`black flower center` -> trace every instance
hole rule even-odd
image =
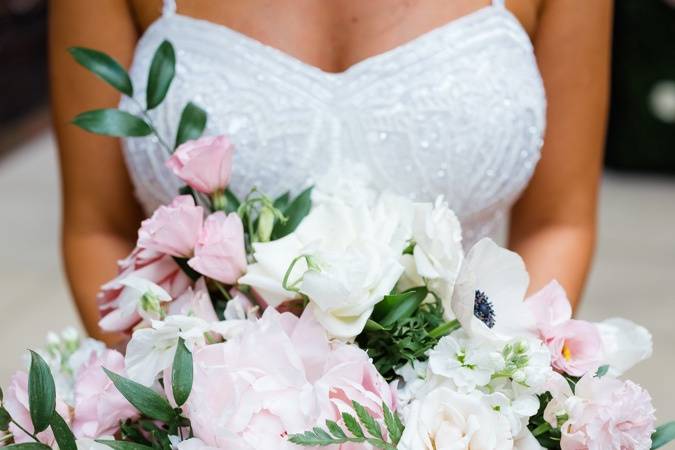
[[[475,292],[474,313],[475,317],[482,321],[489,328],[493,328],[495,324],[495,312],[493,306],[488,297],[484,292],[477,290]]]

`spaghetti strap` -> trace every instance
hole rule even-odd
[[[165,16],[169,16],[175,14],[177,9],[176,4],[176,0],[163,0],[163,4],[162,15]]]

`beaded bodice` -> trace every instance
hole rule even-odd
[[[139,42],[130,72],[139,100],[144,98],[145,77],[154,51],[164,38],[171,41],[177,52],[176,77],[163,104],[150,113],[161,136],[172,143],[183,106],[191,100],[208,111],[207,135],[227,134],[236,146],[235,165],[231,186],[238,195],[245,195],[254,185],[271,195],[302,189],[316,176],[340,161],[356,161],[371,169],[375,186],[428,202],[443,194],[462,222],[467,244],[494,233],[529,180],[540,153],[545,123],[545,94],[529,37],[518,21],[499,0],[494,4],[477,10],[391,50],[369,58],[340,73],[328,73],[226,27],[177,14],[173,2],[166,2],[164,15],[151,25]],[[163,166],[167,156],[153,137],[123,140],[126,159],[138,197],[148,213],[175,195],[180,182]],[[122,108],[136,110],[132,101],[122,100]]]

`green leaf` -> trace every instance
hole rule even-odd
[[[169,41],[164,40],[157,49],[153,57],[149,71],[146,95],[147,110],[151,110],[158,106],[164,99],[168,91],[175,74],[175,54],[173,46]]]
[[[343,411],[342,417],[346,427],[355,437],[362,438],[366,436],[363,431],[355,417]]]
[[[56,399],[55,384],[50,370],[47,364],[41,356],[30,350],[31,358],[31,364],[29,374],[28,384],[29,406],[31,418],[34,428],[35,434],[44,430],[49,426],[50,420],[55,411]]]
[[[363,406],[356,401],[352,401],[352,405],[361,423],[366,429],[372,437],[379,439],[383,439],[381,431],[380,426],[377,422]]]
[[[4,398],[2,389],[0,387],[0,403],[2,402]]]
[[[654,450],[664,446],[675,439],[675,420],[665,424],[657,427],[656,431],[652,434],[652,443],[651,450]]]
[[[603,365],[598,368],[596,373],[594,377],[601,378],[607,374],[609,369],[609,365]]]
[[[289,193],[288,191],[276,198],[273,202],[273,206],[278,209],[282,211],[287,207],[290,200],[290,191]]]
[[[3,450],[52,450],[50,447],[44,444],[36,442],[25,442],[27,443],[22,443],[9,445],[3,448]]]
[[[127,441],[105,440],[96,440],[97,443],[103,444],[115,450],[153,450],[153,448],[148,446],[133,442]]]
[[[191,392],[193,381],[193,361],[191,352],[186,347],[184,339],[180,336],[173,362],[172,371],[172,392],[177,405],[182,406],[187,400]]]
[[[0,431],[7,431],[9,426],[9,424],[11,421],[11,417],[4,407],[0,406]]]
[[[228,215],[233,212],[237,212],[241,204],[241,202],[231,190],[228,187],[224,192],[226,199],[226,203],[225,211]]]
[[[114,109],[99,109],[81,113],[73,119],[72,123],[85,130],[96,134],[119,137],[137,137],[146,136],[152,133],[152,128],[142,119],[125,111]]]
[[[346,439],[347,437],[343,430],[340,427],[337,423],[331,420],[326,420],[326,425],[328,429],[335,437],[335,438],[342,439]]]
[[[126,70],[115,60],[106,54],[92,49],[77,47],[72,47],[67,50],[77,62],[122,93],[130,97],[133,96],[133,88],[131,80]]]
[[[382,300],[387,304],[388,311],[379,322],[383,327],[388,327],[401,320],[412,316],[422,303],[428,294],[426,287],[418,287],[393,296],[387,296]]]
[[[149,388],[119,375],[105,368],[103,369],[118,390],[135,408],[148,417],[165,422],[169,422],[176,417],[176,413],[166,399],[156,392]]]
[[[380,324],[372,319],[368,319],[364,328],[365,331],[387,331],[391,329],[390,327],[384,327]]]
[[[50,425],[57,443],[60,450],[77,450],[75,438],[68,425],[60,415],[55,411],[51,418]]]
[[[190,101],[184,108],[182,112],[176,137],[175,148],[188,141],[199,138],[202,134],[207,122],[207,115],[205,111]]]
[[[394,416],[394,414],[384,402],[382,405],[383,409],[383,413],[385,425],[386,426],[389,437],[394,444],[398,443],[401,437],[403,430],[399,425],[400,423],[400,418],[398,421]]]
[[[301,193],[282,210],[282,213],[289,219],[285,222],[277,221],[272,234],[272,240],[277,240],[293,232],[310,211],[312,203],[311,198],[312,186]]]

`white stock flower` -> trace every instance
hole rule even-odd
[[[129,276],[118,282],[123,288],[120,294],[109,306],[115,308],[103,318],[98,324],[104,329],[108,329],[107,324],[117,322],[121,320],[138,314],[143,318],[147,320],[156,320],[161,318],[161,303],[166,302],[171,300],[171,296],[162,288],[156,284],[146,279],[134,276]]]
[[[638,363],[650,357],[653,350],[652,337],[648,330],[643,327],[623,318],[611,318],[596,324],[600,333],[603,344],[604,357],[602,362],[609,365],[609,374],[616,377],[624,373]]]
[[[187,347],[191,352],[194,347],[206,345],[205,334],[212,330],[212,325],[200,318],[178,315],[170,315],[163,321],[153,321],[151,328],[140,329],[135,331],[127,347],[125,362],[126,371],[129,378],[148,387],[153,384],[158,374],[165,369],[171,366],[180,337],[184,339]]]
[[[447,336],[443,337],[429,354],[429,369],[432,374],[450,379],[460,392],[471,392],[477,387],[487,386],[490,382],[493,374],[504,367],[504,360],[499,350],[485,340],[470,340],[463,331],[459,330]]]
[[[452,298],[451,306],[455,315],[469,336],[502,341],[518,336],[533,335],[535,322],[532,312],[523,302],[529,282],[529,277],[521,257],[515,253],[500,247],[490,239],[486,238],[478,242],[468,253],[460,270]]]
[[[488,404],[481,393],[464,394],[456,391],[451,387],[442,385],[432,391],[422,399],[414,401],[405,422],[405,430],[397,449],[404,450],[508,450],[513,449],[513,439],[508,421]]]
[[[462,236],[460,223],[453,211],[449,209],[447,204],[440,196],[434,204],[428,203],[420,203],[415,205],[415,214],[413,224],[412,237],[415,244],[413,252],[414,267],[416,271],[412,278],[416,275],[427,281],[428,287],[438,295],[442,300],[447,314],[445,319],[452,320],[450,303],[454,286],[463,258]]]

